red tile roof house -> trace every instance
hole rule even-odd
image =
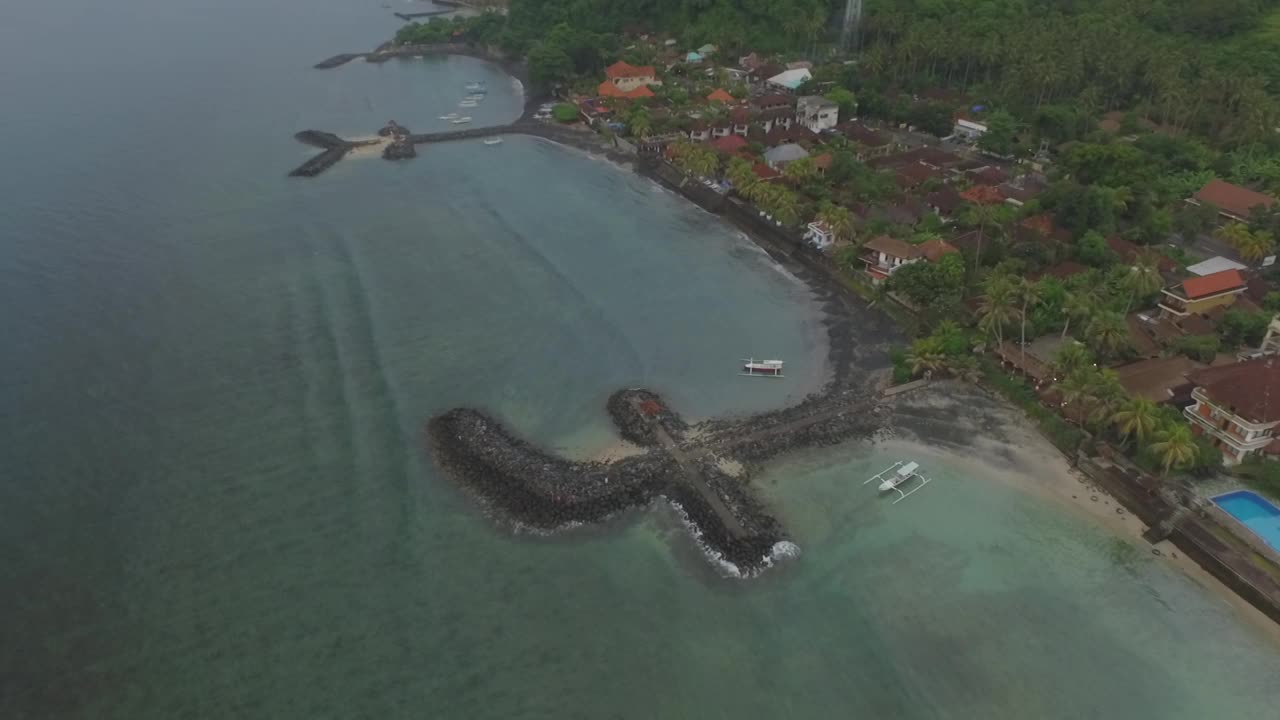
[[[940,189],[927,195],[924,202],[945,222],[950,222],[964,206],[964,200],[961,194],[948,184]]]
[[[1045,213],[1025,218],[1014,228],[1014,238],[1019,242],[1032,242],[1069,244],[1072,239],[1070,232],[1057,226],[1052,217]]]
[[[943,172],[938,168],[921,163],[914,163],[898,167],[894,171],[896,184],[906,190],[917,188],[928,180],[935,178],[941,178]]]
[[[1277,203],[1276,198],[1215,178],[1209,182],[1186,202],[1196,205],[1208,205],[1217,210],[1219,215],[1228,219],[1244,221],[1248,219],[1253,208],[1258,207],[1269,209]]]
[[[1122,262],[1131,264],[1135,262],[1138,257],[1143,254],[1143,248],[1118,236],[1112,236],[1106,238],[1106,245],[1120,258]],[[1154,256],[1159,270],[1163,273],[1175,272],[1178,266],[1176,262],[1164,255],[1149,250]]]
[[[706,96],[706,99],[711,102],[716,102],[730,104],[734,102],[735,100],[732,95],[722,89],[718,88]]]
[[[628,99],[652,98],[656,95],[645,85],[640,85],[628,90],[623,90],[613,83],[609,81],[605,81],[598,86],[597,92],[599,96]]]
[[[657,79],[655,69],[651,66],[633,66],[623,61],[618,61],[605,69],[606,81],[624,93],[632,91],[641,86],[658,85],[663,84]]]
[[[1193,371],[1186,376],[1195,387],[1191,394],[1194,404],[1185,408],[1184,413],[1192,422],[1193,432],[1208,436],[1223,454],[1224,464],[1233,465],[1254,453],[1280,454],[1280,442],[1273,434],[1280,421],[1280,358],[1268,356],[1232,364]]]
[[[881,283],[900,267],[917,261],[936,262],[947,254],[959,251],[955,247],[945,241],[934,239],[918,245],[914,245],[886,235],[880,235],[864,243],[861,258],[866,265],[866,271],[873,284]]]
[[[742,148],[748,145],[747,139],[737,135],[730,135],[725,137],[714,139],[708,145],[720,153],[731,154],[735,153]]]
[[[855,156],[859,161],[864,161],[868,158],[882,156],[891,152],[894,147],[892,140],[883,134],[854,121],[847,121],[836,126],[836,130],[845,136],[855,147]]]
[[[879,284],[888,278],[895,270],[904,265],[923,259],[923,253],[919,246],[885,235],[881,235],[864,242],[861,258],[866,265],[866,271],[873,284]]]
[[[1162,290],[1163,297],[1159,303],[1162,316],[1172,319],[1180,319],[1192,314],[1201,314],[1216,307],[1229,305],[1235,302],[1237,296],[1248,287],[1244,278],[1238,270],[1226,270],[1205,276],[1189,278],[1181,283]]]

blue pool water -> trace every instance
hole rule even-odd
[[[1226,512],[1234,517],[1274,548],[1280,551],[1280,509],[1264,498],[1254,492],[1241,490],[1228,493],[1214,497],[1213,502]]]

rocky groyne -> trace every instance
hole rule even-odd
[[[646,505],[667,486],[676,469],[674,459],[650,453],[613,463],[575,462],[547,454],[510,432],[498,422],[473,409],[458,408],[432,419],[427,426],[427,436],[435,460],[449,475],[481,499],[484,504],[504,518],[522,526],[549,531],[602,520],[625,509]]]

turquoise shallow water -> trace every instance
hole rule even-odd
[[[434,470],[419,437],[426,417],[460,403],[489,409],[529,437],[565,451],[589,452],[613,442],[602,402],[617,386],[648,384],[693,419],[791,404],[824,380],[825,338],[809,292],[717,220],[611,165],[528,138],[431,147],[409,164],[349,159],[313,182],[283,176],[311,152],[289,137],[307,126],[363,135],[391,117],[417,130],[453,108],[460,84],[488,79],[484,122],[502,122],[520,103],[496,68],[463,58],[312,71],[309,65],[335,52],[373,47],[397,27],[374,2],[197,3],[136,0],[114,15],[86,3],[0,5],[0,74],[7,90],[0,163],[0,326],[6,339],[0,370],[0,718],[573,718],[1078,717],[1122,711],[1137,717],[1266,716],[1279,656],[1200,590],[1090,526],[977,478],[953,477],[892,518],[846,481],[885,459],[859,446],[792,459],[760,479],[804,550],[801,558],[753,584],[716,579],[669,512],[659,509],[563,539],[504,535]],[[786,383],[743,380],[732,371],[747,352],[788,358]]]

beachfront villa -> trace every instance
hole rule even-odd
[[[1163,296],[1159,303],[1162,316],[1169,319],[1180,319],[1192,314],[1200,314],[1214,308],[1233,304],[1238,296],[1247,289],[1247,283],[1238,270],[1225,270],[1202,276],[1189,278],[1178,284],[1162,290]]]
[[[1261,453],[1280,456],[1280,440],[1274,437],[1275,426],[1280,425],[1280,359],[1268,356],[1223,366],[1201,369],[1188,374],[1187,378],[1194,386],[1191,395],[1194,402],[1183,411],[1191,422],[1193,432],[1209,437],[1213,445],[1222,452],[1224,464],[1231,465],[1237,464],[1250,454]]]
[[[624,93],[628,93],[642,87],[661,85],[661,81],[657,79],[655,70],[653,66],[634,66],[620,60],[605,69],[606,82]]]

